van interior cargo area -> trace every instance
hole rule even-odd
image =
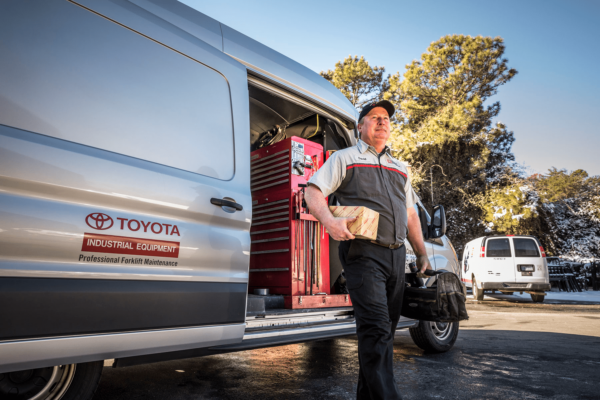
[[[250,107],[250,117],[251,151],[253,151],[291,137],[299,137],[320,144],[325,152],[331,150],[338,150],[350,146],[351,144],[343,127],[333,119],[318,113],[304,106],[278,96],[253,85],[249,85]]]
[[[324,227],[310,213],[303,198],[308,181],[334,151],[350,146],[349,132],[342,126],[343,122],[299,99],[292,101],[264,88],[250,84],[251,184],[253,215],[251,230],[250,274],[248,290],[250,295],[259,294],[264,298],[275,296],[277,300],[265,300],[261,303],[261,298],[249,298],[247,312],[280,308],[293,309],[310,309],[350,307],[351,303],[348,293],[334,285],[340,276],[342,269],[337,252],[338,243],[330,239]],[[330,202],[336,201],[330,196]]]

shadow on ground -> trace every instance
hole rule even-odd
[[[394,363],[396,377],[404,399],[598,399],[600,395],[600,338],[589,336],[549,333],[473,329],[461,330],[455,347],[446,354],[427,354],[414,345],[407,331],[401,331],[396,335]],[[355,336],[343,338],[257,350],[118,369],[106,367],[95,400],[146,399],[354,399],[358,367]]]

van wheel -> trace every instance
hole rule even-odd
[[[4,400],[22,400],[26,399],[45,400],[88,400],[92,398],[97,388],[103,368],[103,361],[65,365],[3,373],[0,373],[0,398]]]
[[[531,297],[533,302],[536,303],[542,303],[544,301],[545,295],[531,294],[530,295]]]
[[[483,301],[484,296],[484,292],[483,289],[479,289],[477,286],[476,280],[474,276],[472,278],[472,291],[474,298],[478,301]]]
[[[446,352],[452,348],[457,338],[459,329],[459,322],[441,322],[419,321],[419,325],[414,328],[409,328],[410,335],[416,345],[420,348],[428,352],[437,353],[441,353]]]

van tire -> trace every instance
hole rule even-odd
[[[103,367],[104,361],[65,365],[4,373],[0,374],[0,399],[12,399],[14,390],[20,394],[13,398],[45,398],[49,396],[54,400],[90,400],[94,395],[98,386]],[[46,382],[42,386],[38,385],[39,382]]]
[[[67,391],[59,400],[91,400],[94,396],[100,380],[104,364],[103,360],[99,361],[77,364],[76,367],[75,375]]]
[[[473,275],[472,280],[472,292],[475,299],[475,300],[479,301],[483,301],[484,296],[484,292],[483,289],[479,289],[477,286],[477,283],[475,278]]]
[[[424,351],[434,353],[441,353],[449,351],[453,346],[457,338],[459,329],[459,322],[451,322],[445,323],[426,321],[419,321],[419,325],[414,328],[409,328],[410,335],[416,345]]]
[[[544,302],[545,296],[545,295],[530,294],[531,298],[532,298],[532,302],[536,303],[540,303]]]

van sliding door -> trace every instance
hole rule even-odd
[[[0,12],[0,35],[2,42],[0,101],[0,222],[0,321],[11,321],[0,325],[0,364],[15,362],[8,354],[21,354],[12,370],[29,368],[25,361],[44,358],[49,366],[75,359],[79,362],[240,342],[244,331],[250,243],[251,200],[249,184],[249,108],[246,68],[222,52],[128,1],[83,1],[85,7],[63,0],[49,0],[33,4],[17,1],[3,3]],[[69,345],[56,346],[54,340],[67,335]]]

